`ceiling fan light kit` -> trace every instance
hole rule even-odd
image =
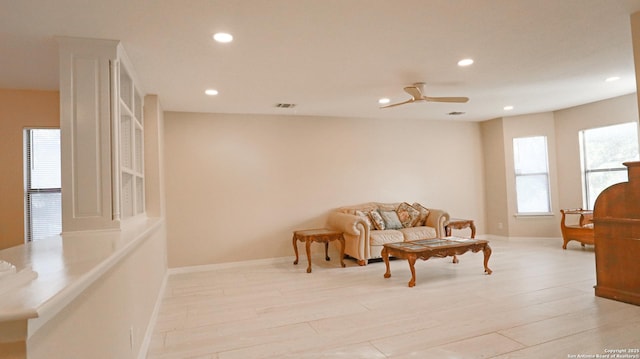
[[[425,83],[419,82],[420,83],[415,83],[411,86],[404,87],[404,91],[408,93],[412,97],[409,100],[380,107],[381,108],[386,108],[393,107],[420,101],[431,102],[456,103],[464,103],[468,102],[469,98],[467,97],[432,97],[424,95],[424,89]]]

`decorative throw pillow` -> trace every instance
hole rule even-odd
[[[409,204],[403,201],[396,210],[398,216],[401,223],[404,228],[413,227],[417,224],[420,217],[420,211],[414,208]]]
[[[416,209],[420,212],[420,215],[417,221],[417,222],[416,226],[421,226],[425,225],[426,220],[430,212],[429,210],[417,202],[412,204],[412,207]]]
[[[369,214],[372,223],[374,228],[378,230],[385,230],[385,223],[383,219],[378,211],[370,211]]]
[[[403,226],[395,210],[378,210],[378,211],[384,222],[386,230],[387,229],[399,229],[403,228]]]
[[[370,229],[374,229],[376,227],[374,227],[370,217],[369,214],[359,210],[355,210],[355,215],[362,217],[367,224]]]

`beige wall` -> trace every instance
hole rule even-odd
[[[164,121],[162,108],[159,99],[157,95],[146,95],[144,101],[144,150],[145,156],[144,160],[145,174],[145,208],[146,212],[149,217],[164,217],[166,209],[165,201],[164,138]]]
[[[482,149],[478,123],[312,117],[206,114],[165,112],[167,220],[169,267],[175,267],[294,255],[290,239],[292,230],[324,226],[328,211],[335,207],[371,201],[418,201],[428,206],[445,209],[455,216],[476,219],[479,234],[485,232],[484,222]]]
[[[558,196],[556,156],[554,117],[552,112],[541,113],[503,118],[503,128],[505,155],[504,161],[506,174],[507,209],[509,214],[509,237],[556,237],[560,235],[559,220],[556,215],[542,216],[516,216],[517,210],[517,202],[515,186],[515,176],[513,148],[513,139],[518,137],[541,136],[547,136],[551,209],[555,214],[558,210]]]
[[[505,149],[503,125],[503,118],[481,122],[481,127],[484,161],[485,185],[485,201],[487,234],[488,233],[505,237],[509,235],[509,213],[507,204],[509,199],[509,195],[507,191],[505,160]]]
[[[243,245],[223,246],[224,253],[216,254],[208,250],[218,235],[244,238],[239,244],[266,243],[242,251],[250,258],[290,255],[289,231],[299,228],[323,225],[327,210],[340,205],[369,201],[417,200],[433,206],[447,209],[453,216],[475,218],[479,232],[507,236],[543,234],[535,228],[533,233],[528,231],[529,225],[512,227],[510,222],[531,224],[516,219],[506,206],[509,201],[505,164],[512,160],[505,152],[505,143],[511,144],[502,127],[511,125],[512,131],[534,134],[539,123],[537,115],[492,120],[479,124],[397,120],[389,123],[380,120],[282,116],[219,115],[168,112],[167,116],[169,159],[166,171],[171,187],[167,188],[172,203],[169,224],[171,266],[178,266],[222,262],[248,258],[238,254]],[[0,249],[23,243],[22,129],[26,127],[57,127],[59,123],[59,97],[57,91],[0,90],[0,162],[4,168],[0,173]],[[638,120],[637,96],[630,95],[554,112],[556,173],[558,204],[553,206],[557,217],[558,209],[581,206],[582,202],[578,140],[578,131],[587,128]],[[244,211],[256,214],[263,230],[236,231]],[[157,143],[147,142],[147,155],[161,155],[152,148],[162,149],[162,136]],[[207,250],[191,259],[185,242]],[[148,190],[162,192],[164,184],[148,177]],[[154,215],[161,215],[165,203],[147,203]],[[553,223],[543,236],[559,236],[559,231]],[[163,114],[156,102],[148,101],[148,109]],[[204,195],[192,202],[192,196],[201,189]],[[162,134],[162,119],[153,131]],[[201,169],[189,156],[204,161]],[[205,223],[216,223],[217,229],[208,229]],[[202,216],[189,203],[202,207]],[[182,241],[182,235],[192,236],[192,240]],[[448,161],[436,161],[436,156],[445,157]],[[224,224],[227,219],[231,220],[231,230]],[[487,180],[471,181],[485,175]],[[150,196],[148,202],[162,197]],[[158,166],[162,165],[161,157],[157,157]],[[549,130],[547,119],[543,127]],[[196,189],[189,183],[199,183]]]
[[[579,141],[579,131],[586,129],[639,120],[636,93],[610,99],[552,112],[502,118],[486,121],[481,124],[485,162],[487,230],[489,234],[511,237],[560,237],[559,221],[561,208],[574,208],[582,206],[582,186]],[[515,179],[513,173],[513,156],[512,141],[514,137],[534,136],[535,135],[547,135],[549,150],[549,158],[553,216],[541,217],[516,217]],[[503,223],[503,228],[499,229],[499,223]]]
[[[586,129],[628,122],[638,121],[638,110],[636,93],[562,110],[555,112],[556,140],[556,145],[559,149],[557,153],[559,193],[559,200],[560,208],[575,208],[583,206],[582,187],[579,141],[579,131]]]
[[[0,250],[24,243],[24,193],[23,170],[23,129],[31,127],[39,127],[58,128],[60,123],[59,118],[59,93],[55,91],[37,91],[0,89],[0,199]]]

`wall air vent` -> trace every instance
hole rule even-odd
[[[279,103],[274,106],[277,108],[281,108],[288,109],[293,108],[297,105],[294,104],[284,103]]]

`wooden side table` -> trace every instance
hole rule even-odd
[[[452,234],[452,229],[461,229],[470,228],[471,232],[470,238],[473,239],[475,238],[476,228],[473,220],[469,219],[454,218],[450,218],[450,219],[445,226],[446,237],[450,237]],[[453,263],[458,263],[458,259],[456,255],[453,255]]]
[[[476,228],[473,220],[456,218],[451,218],[445,226],[446,236],[451,236],[452,229],[461,229],[470,228],[471,232],[470,238],[475,238]]]
[[[310,246],[312,242],[319,242],[325,244],[325,257],[326,261],[330,260],[328,253],[328,248],[329,242],[336,240],[340,241],[340,262],[342,267],[346,266],[343,260],[344,258],[344,252],[345,244],[343,234],[343,232],[326,229],[312,229],[308,230],[304,230],[294,231],[292,240],[293,246],[295,252],[296,258],[293,264],[297,266],[299,259],[297,241],[305,241],[306,253],[308,261],[307,273],[312,273],[310,250]]]

